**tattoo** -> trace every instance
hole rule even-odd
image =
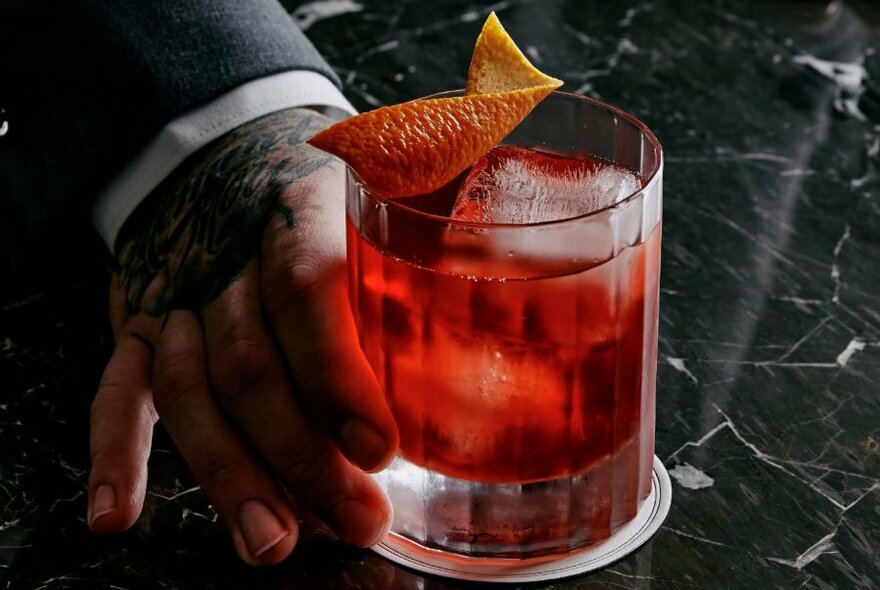
[[[120,235],[118,284],[125,294],[128,316],[143,311],[159,318],[172,309],[198,309],[211,302],[240,276],[246,264],[259,253],[263,231],[275,215],[279,215],[288,229],[295,229],[295,214],[281,199],[285,189],[295,183],[308,182],[314,173],[332,163],[332,157],[302,142],[328,124],[329,120],[314,111],[290,108],[246,124],[199,151],[163,182],[129,220]]]

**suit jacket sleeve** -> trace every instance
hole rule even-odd
[[[0,258],[15,259],[34,244],[51,242],[55,223],[87,219],[90,201],[106,182],[172,119],[250,80],[291,69],[313,70],[339,83],[328,66],[276,0],[8,0],[0,4],[0,108],[4,109],[9,131],[0,138]]]

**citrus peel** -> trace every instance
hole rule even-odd
[[[532,65],[503,28],[496,15],[493,11],[487,19],[476,42],[468,73],[466,89],[467,94],[501,93],[519,90],[536,89],[551,87],[551,91],[562,85],[562,81],[545,74]]]
[[[466,95],[418,100],[381,108],[355,116],[337,123],[314,136],[308,142],[315,147],[335,155],[344,161],[355,171],[367,190],[376,195],[391,198],[428,193],[441,187],[474,163],[514,129],[542,99],[561,85],[561,81],[541,73],[526,58],[506,33],[493,12],[487,20],[477,40],[469,71]]]

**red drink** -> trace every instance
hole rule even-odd
[[[453,182],[433,194],[386,200],[368,192],[350,169],[347,190],[347,228],[351,302],[363,351],[384,388],[401,433],[401,453],[391,466],[375,477],[394,505],[394,523],[383,544],[392,554],[459,573],[466,562],[477,580],[489,570],[535,566],[616,535],[602,546],[615,555],[663,511],[653,450],[662,190],[662,153],[658,141],[644,125],[618,109],[581,96],[555,92],[539,103],[506,140]],[[373,179],[382,184],[382,159],[369,162]],[[452,553],[480,560],[463,561]]]
[[[552,193],[544,204],[520,203],[512,211],[494,208],[490,192],[498,188],[522,190],[518,180],[501,181],[506,169],[528,168],[544,190],[564,194],[603,174],[622,174],[638,182],[623,197],[642,188],[637,176],[619,167],[590,157],[568,158],[520,148],[499,148],[479,163],[460,187],[461,180],[435,194],[386,204],[375,218],[362,211],[359,230],[348,218],[348,242],[353,306],[363,349],[384,388],[400,429],[402,458],[418,466],[453,478],[487,483],[520,484],[566,479],[578,496],[554,522],[547,522],[548,537],[578,538],[574,545],[596,542],[635,516],[639,502],[650,493],[653,448],[660,230],[659,218],[636,238],[602,255],[571,256],[573,235],[553,236],[554,224],[513,240],[502,229],[487,239],[481,226],[430,229],[414,224],[408,232],[405,217],[419,214],[408,207],[441,214],[451,211],[459,220],[510,223],[509,215],[524,216],[533,223],[585,214],[621,199],[615,192],[608,204],[584,198],[574,202]],[[516,546],[517,539],[500,535],[501,542]],[[497,196],[512,204],[510,194]],[[540,552],[541,538],[531,544]],[[457,191],[465,195],[452,204]]]

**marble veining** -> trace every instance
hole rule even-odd
[[[855,63],[836,62],[823,60],[807,54],[801,54],[794,57],[792,62],[806,66],[834,83],[838,89],[834,102],[835,109],[843,114],[849,115],[864,121],[866,117],[859,108],[858,103],[865,89],[868,76],[863,66],[864,55],[860,56]],[[867,48],[864,53],[873,53],[874,48]]]
[[[362,5],[351,0],[319,0],[312,2],[304,3],[297,7],[291,14],[292,17],[303,31],[306,31],[314,25],[318,21],[334,17],[342,14],[359,12],[363,9]]]
[[[639,551],[595,574],[536,586],[561,590],[596,588],[880,588],[880,67],[880,10],[870,0],[748,2],[744,0],[658,1],[507,0],[491,3],[466,0],[321,0],[284,4],[337,71],[353,104],[362,110],[463,86],[473,40],[485,15],[494,10],[531,59],[566,82],[565,89],[610,101],[640,117],[660,138],[666,153],[656,449],[673,478],[674,496],[671,513],[658,534]],[[129,532],[110,538],[92,536],[85,528],[88,407],[113,342],[106,317],[106,274],[99,245],[94,240],[63,254],[48,274],[38,267],[0,278],[0,588],[246,588],[445,589],[474,587],[405,571],[369,552],[343,545],[322,527],[309,528],[292,558],[277,568],[255,571],[239,563],[214,513],[161,427],[157,428],[144,515]]]
[[[714,480],[711,476],[687,463],[683,463],[675,466],[669,473],[681,486],[690,489],[698,489],[710,487],[714,484]]]

